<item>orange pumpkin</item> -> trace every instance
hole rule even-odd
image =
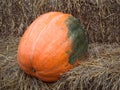
[[[74,67],[76,64],[77,66],[77,60],[84,56],[87,51],[88,46],[88,42],[84,31],[80,25],[78,20],[71,15],[70,14],[66,14],[59,12],[49,12],[38,17],[27,29],[21,39],[18,49],[18,55],[17,55],[19,67],[20,66],[26,73],[36,77],[44,81],[49,82],[57,81],[60,77],[63,74]]]

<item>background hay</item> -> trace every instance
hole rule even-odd
[[[80,20],[82,25],[86,31],[89,38],[89,42],[102,42],[109,43],[116,42],[120,43],[120,1],[118,0],[63,0],[65,1],[59,0],[1,0],[0,3],[0,35],[1,37],[5,37],[9,35],[16,36],[21,36],[27,27],[35,18],[44,13],[51,11],[59,11],[72,14],[74,16]]]
[[[120,90],[120,1],[118,0],[63,0],[10,0],[0,0],[0,90]],[[54,83],[45,83],[39,80],[24,73],[18,66],[16,58],[18,43],[22,35],[27,27],[35,18],[44,13],[50,11],[59,11],[67,13],[71,13],[74,16],[80,20],[82,25],[86,31],[86,33],[88,36],[90,45],[89,46],[89,54],[88,61],[87,61],[83,63],[79,66],[73,69],[67,73],[62,76],[60,80]]]

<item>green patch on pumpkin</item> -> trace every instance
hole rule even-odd
[[[78,60],[83,56],[85,55],[88,49],[88,42],[87,38],[85,34],[85,32],[79,22],[79,20],[78,20],[72,16],[71,16],[66,20],[66,24],[69,30],[68,32],[68,36],[72,41],[72,52],[70,53],[69,62],[70,64],[74,64],[76,61],[77,60]]]

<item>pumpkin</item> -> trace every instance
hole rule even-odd
[[[76,18],[69,14],[65,14],[61,12],[48,12],[38,17],[27,29],[23,35],[21,39],[19,44],[17,57],[19,66],[23,69],[26,73],[36,77],[43,81],[49,82],[53,82],[58,80],[61,76],[62,75],[66,72],[78,65],[78,61],[79,62],[81,57],[82,57],[87,53],[88,43],[87,39],[85,35],[85,31],[82,28],[79,22]]]

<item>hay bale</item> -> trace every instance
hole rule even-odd
[[[90,45],[89,56],[89,61],[83,63],[69,72],[64,75],[61,80],[54,84],[55,86],[55,90],[120,90],[120,46],[118,45],[102,45],[96,44],[98,45],[92,44],[94,45]]]
[[[120,90],[120,24],[120,1],[118,0],[63,0],[65,1],[59,0],[1,0],[0,3],[0,90],[55,90],[108,90]],[[87,34],[89,39],[89,43],[94,43],[92,44],[89,45],[89,56],[87,60],[83,63],[77,67],[66,73],[62,76],[60,80],[54,83],[46,83],[39,80],[24,73],[18,66],[16,58],[18,43],[21,37],[25,30],[35,18],[44,13],[51,11],[59,11],[72,14],[74,16],[79,19]],[[114,44],[100,44],[95,43],[92,42],[112,43]]]
[[[0,90],[120,90],[120,45],[116,43],[110,44],[96,44],[98,43],[90,44],[89,47],[89,55],[88,59],[77,67],[66,73],[62,76],[60,80],[54,83],[46,83],[41,81],[24,73],[19,67],[17,63],[16,57],[18,44],[20,38],[12,37],[8,37],[10,38],[1,39],[0,42],[1,47],[0,48],[0,72]]]
[[[42,14],[46,12],[53,11],[59,11],[72,14],[74,16],[80,20],[82,25],[86,31],[87,34],[89,38],[89,42],[103,42],[110,43],[115,42],[120,43],[120,1],[118,0],[63,0],[65,1],[59,0],[14,0],[10,1],[6,0],[1,0],[0,7],[1,12],[0,19],[1,22],[0,23],[1,28],[0,29],[0,35],[1,37],[14,36],[21,36],[24,32],[28,25],[37,17]]]

